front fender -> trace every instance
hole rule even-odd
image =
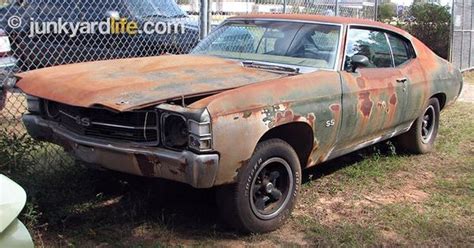
[[[316,72],[281,78],[254,84],[221,93],[195,103],[190,107],[202,107],[206,106],[210,113],[212,121],[213,142],[214,148],[220,155],[220,162],[215,185],[225,184],[235,182],[239,169],[247,163],[260,139],[271,129],[288,123],[299,122],[305,123],[313,129],[315,145],[318,149],[313,151],[310,156],[310,160],[315,164],[329,152],[337,138],[337,130],[340,124],[341,95],[340,78],[339,73],[332,71],[318,71]],[[328,120],[333,123],[331,128],[322,128]]]

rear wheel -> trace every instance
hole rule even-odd
[[[412,153],[419,154],[427,153],[433,150],[435,140],[437,136],[439,125],[439,116],[440,108],[439,101],[435,98],[429,99],[428,105],[421,116],[419,116],[413,124],[410,130],[406,133],[401,135],[397,138],[397,142],[401,148],[408,151]]]
[[[271,139],[258,144],[257,148],[248,163],[240,170],[237,183],[221,187],[217,191],[217,201],[222,218],[234,227],[243,232],[260,233],[272,231],[280,227],[288,218],[295,205],[299,190],[301,178],[301,169],[297,154],[289,144],[279,139]]]

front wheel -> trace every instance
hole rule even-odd
[[[433,150],[435,140],[437,136],[439,126],[440,108],[439,101],[435,98],[431,98],[429,102],[422,115],[417,118],[408,132],[403,134],[399,136],[396,140],[402,149],[406,150],[412,153],[419,154],[427,153]]]
[[[273,231],[283,225],[290,215],[295,205],[297,198],[301,182],[301,167],[296,153],[290,145],[284,141],[279,139],[271,139],[258,144],[256,149],[247,164],[243,166],[239,172],[237,183],[230,185],[220,187],[217,191],[217,201],[222,218],[234,227],[241,231],[249,233],[261,233]]]

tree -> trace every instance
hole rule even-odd
[[[448,7],[432,4],[421,4],[413,4],[410,9],[410,15],[413,16],[415,21],[410,23],[405,27],[407,31],[419,39],[434,51],[438,55],[446,59],[448,58],[449,44],[449,37],[451,17]]]
[[[397,15],[396,10],[396,4],[392,3],[388,2],[390,3],[384,3],[380,5],[379,6],[377,20],[384,22],[388,20],[388,21],[390,20]]]

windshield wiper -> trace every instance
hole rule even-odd
[[[173,15],[170,17],[175,18],[185,18],[189,17],[185,14],[175,14],[177,15]]]
[[[272,71],[283,72],[290,74],[299,74],[300,72],[300,68],[291,67],[287,66],[276,65],[270,64],[259,63],[248,61],[243,61],[242,63],[245,67],[254,68]]]
[[[168,18],[170,17],[162,14],[148,14],[150,15],[145,15],[141,17],[144,18],[151,18],[155,17],[164,18]]]

